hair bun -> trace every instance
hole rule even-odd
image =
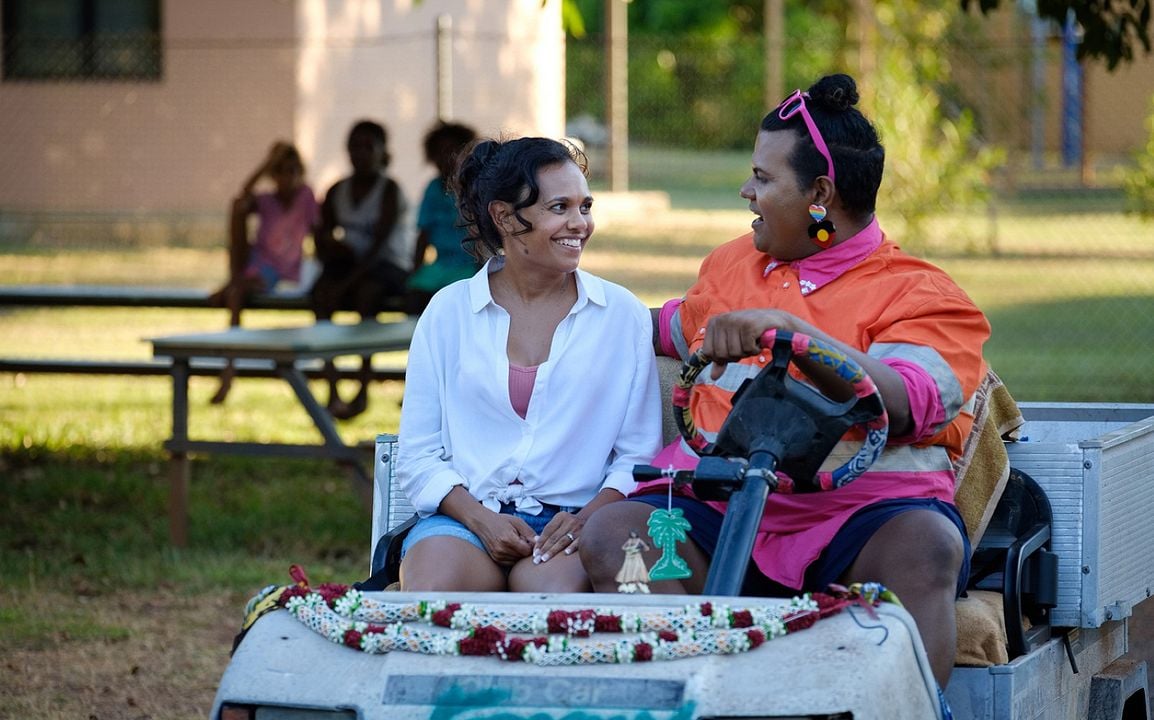
[[[501,148],[501,144],[495,140],[484,139],[475,142],[462,150],[458,164],[450,185],[454,193],[459,197],[473,193],[477,179]]]
[[[473,149],[472,156],[479,169],[482,168],[490,163],[493,159],[502,149],[503,143],[498,140],[490,139],[485,139],[476,143]]]
[[[836,74],[823,77],[807,90],[813,104],[829,111],[840,112],[846,112],[856,105],[860,98],[854,79],[847,74]]]

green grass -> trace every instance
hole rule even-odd
[[[168,379],[0,374],[0,606],[0,652],[5,653],[8,709],[20,717],[125,716],[124,693],[139,699],[140,708],[131,717],[204,718],[228,658],[229,641],[239,628],[245,601],[268,583],[287,584],[290,563],[302,564],[314,581],[352,582],[368,575],[370,516],[348,471],[328,461],[207,455],[195,457],[191,464],[188,547],[177,550],[168,541],[168,460],[160,445],[169,433],[170,384]],[[316,432],[282,381],[239,379],[225,406],[208,405],[215,384],[208,378],[191,379],[192,430],[197,438],[317,442]],[[368,414],[340,426],[346,442],[371,441],[377,432],[397,430],[400,382],[375,384]]]
[[[81,642],[112,642],[123,641],[129,637],[129,630],[122,626],[94,623],[88,614],[75,610],[71,610],[42,617],[30,617],[16,608],[0,608],[0,637],[6,637],[15,646],[34,649],[42,647],[51,638],[62,635]]]
[[[1018,400],[1102,402],[1154,402],[1154,388],[1148,380],[1154,370],[1151,342],[1154,337],[1154,259],[1103,258],[1070,260],[1029,256],[993,259],[946,259],[939,261],[987,313],[993,333],[986,347],[987,358]]]
[[[355,580],[367,569],[369,513],[358,498],[348,471],[326,461],[220,456],[200,456],[191,463],[190,546],[184,551],[168,546],[167,459],[160,446],[168,434],[169,392],[163,379],[142,379],[33,376],[20,386],[9,376],[0,378],[4,420],[0,422],[0,470],[5,478],[0,504],[5,520],[0,535],[0,587],[63,590],[80,586],[98,594],[126,588],[146,589],[161,584],[177,588],[215,587],[246,592],[269,581],[284,579],[289,561],[312,565],[327,577]],[[272,380],[240,380],[224,407],[208,406],[212,382],[195,377],[192,388],[193,432],[199,438],[302,442],[317,442],[316,432],[288,392]],[[369,414],[341,427],[347,442],[371,440],[377,431],[396,431],[399,382],[379,385]]]

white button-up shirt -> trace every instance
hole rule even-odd
[[[660,447],[661,411],[649,310],[625,288],[577,269],[577,300],[554,332],[548,360],[539,366],[525,419],[516,414],[509,397],[507,343],[510,315],[492,300],[488,275],[500,267],[502,259],[494,258],[472,278],[452,284],[436,294],[417,323],[409,353],[397,459],[397,480],[421,516],[431,516],[454,486],[461,485],[488,508],[496,510],[502,502],[512,503],[521,511],[536,515],[542,504],[582,507],[605,487],[627,494],[634,488],[633,465],[650,462]]]

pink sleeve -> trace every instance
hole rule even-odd
[[[661,354],[672,358],[679,359],[679,355],[673,343],[670,327],[672,318],[674,314],[682,302],[682,298],[677,298],[667,301],[662,307],[659,314],[659,338]]]
[[[890,436],[890,442],[901,444],[909,444],[933,435],[938,431],[945,420],[945,412],[941,402],[937,384],[921,367],[908,361],[896,358],[882,360],[901,376],[906,386],[909,401],[912,429],[908,434],[901,436]]]

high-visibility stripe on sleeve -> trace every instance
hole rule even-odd
[[[932,380],[937,388],[939,400],[944,413],[944,421],[932,430],[936,433],[942,429],[957,416],[965,401],[962,388],[953,370],[937,351],[932,347],[903,343],[876,343],[867,350],[869,355],[880,360],[899,359],[915,365],[924,371]]]

